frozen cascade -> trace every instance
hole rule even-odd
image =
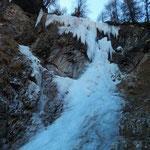
[[[42,72],[46,69],[44,68],[40,65],[40,60],[31,53],[33,52],[31,52],[29,47],[28,46],[20,45],[19,48],[21,53],[26,56],[26,59],[30,61],[32,69],[32,73],[31,76],[36,78],[37,83],[38,84],[36,84],[32,82],[31,83],[29,86],[28,91],[30,97],[32,97],[32,91],[36,91],[36,93],[40,95],[38,107],[38,113],[34,113],[32,117],[32,126],[33,127],[29,126],[29,129],[26,129],[30,132],[26,134],[28,135],[26,136],[29,136],[29,138],[32,134],[33,131],[33,135],[37,129],[38,127],[38,129],[42,129],[44,127],[41,119],[41,115],[43,112],[44,107],[46,100],[46,98],[44,94],[43,93],[43,89]]]
[[[113,51],[110,40],[109,42],[106,37],[100,40],[96,40],[97,28],[107,34],[113,34],[117,34],[118,29],[112,28],[107,25],[103,24],[103,26],[86,20],[69,19],[53,16],[48,16],[47,25],[55,20],[64,24],[64,26],[60,27],[60,34],[72,32],[73,36],[77,36],[84,43],[88,43],[88,49],[87,53],[89,57],[92,61],[88,66],[86,71],[82,74],[80,78],[76,80],[57,76],[55,80],[59,86],[60,93],[65,91],[67,89],[68,93],[64,100],[66,106],[60,118],[59,118],[51,125],[45,130],[38,134],[25,145],[20,150],[107,150],[111,149],[111,145],[116,141],[119,134],[119,121],[121,114],[122,105],[123,103],[117,91],[116,85],[119,81],[115,80],[117,75],[119,71],[115,64],[111,64],[108,60],[108,53]],[[76,22],[77,20],[77,24],[73,24]]]

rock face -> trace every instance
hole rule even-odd
[[[89,61],[87,56],[86,55],[86,46],[76,39],[75,38],[74,39],[72,34],[64,34],[60,36],[58,33],[58,24],[51,24],[48,28],[46,32],[41,34],[40,35],[35,42],[31,46],[34,53],[42,60],[42,64],[49,70],[53,70],[58,74],[62,76],[67,76],[73,78],[78,78],[80,74],[84,71],[83,69],[88,62]]]
[[[12,3],[14,3],[21,7],[24,11],[32,14],[38,14],[43,2],[43,0],[12,0]]]
[[[53,75],[50,71],[46,70],[44,70],[42,74],[42,83],[41,87],[42,91],[41,97],[44,101],[43,109],[42,107],[41,110],[42,111],[40,115],[41,115],[42,121],[44,124],[44,126],[46,126],[50,124],[59,117],[61,113],[63,110],[63,108],[62,97],[59,97],[58,94],[57,85],[53,80]]]
[[[124,109],[124,115],[121,122],[121,127],[120,132],[124,139],[125,140],[121,141],[121,146],[125,149],[138,149],[136,148],[145,149],[149,149],[150,147],[149,139],[150,133],[150,95],[149,91],[150,87],[150,72],[149,68],[150,64],[150,58],[147,54],[144,59],[142,61],[138,66],[136,70],[135,70],[125,79],[122,82],[119,86],[119,88],[125,95],[126,101],[126,105]]]
[[[15,39],[18,43],[23,44],[27,44],[27,45],[32,43],[35,39],[36,38],[36,34],[34,28],[34,21],[32,17],[31,18],[18,6],[14,4],[12,4],[8,6],[3,13],[3,14],[0,18],[0,33],[3,34],[8,34],[6,35],[10,36]]]
[[[9,144],[14,143],[21,137],[24,135],[24,131],[29,121],[33,111],[35,111],[37,107],[36,103],[38,102],[38,93],[36,93],[37,95],[37,99],[34,99],[32,102],[27,93],[26,93],[29,85],[34,84],[30,79],[31,73],[31,68],[29,64],[29,62],[25,61],[24,57],[20,54],[18,49],[18,45],[15,40],[7,36],[1,34],[0,37],[0,91],[0,115],[1,113],[0,122],[1,127],[0,130],[0,141],[1,149],[9,148]]]
[[[0,14],[1,16],[1,12],[2,14],[3,12],[9,4],[9,0],[1,0],[0,3]]]
[[[112,38],[113,47],[114,49],[117,53],[114,53],[113,56],[113,62],[117,63],[122,71],[125,72],[131,72],[137,67],[144,56],[145,54],[149,52],[150,48],[150,31],[148,27],[132,25],[124,26],[123,24],[120,28],[119,35],[117,39]]]
[[[126,76],[118,86],[118,87],[123,94],[126,101],[125,107],[123,111],[123,116],[121,121],[120,132],[121,138],[118,145],[117,149],[149,149],[150,147],[150,129],[150,95],[149,91],[150,87],[150,69],[149,71],[150,63],[150,31],[148,28],[135,26],[129,26],[127,27],[121,27],[120,33],[118,39],[115,41],[114,39],[114,48],[118,52],[113,54],[113,62],[115,62],[119,65],[120,69],[124,72]]]
[[[40,96],[38,91],[33,91],[34,98],[29,97],[28,91],[30,87],[31,90],[35,90],[38,86],[31,75],[32,71],[31,65],[29,61],[20,53],[18,43],[29,44],[33,41],[36,36],[33,29],[34,25],[34,21],[28,16],[26,14],[21,8],[14,4],[11,5],[6,5],[2,12],[0,16],[0,127],[1,125],[0,132],[0,149],[11,149],[16,142],[20,141],[20,145],[23,142],[19,140],[25,136],[25,132],[24,132],[31,122],[31,118],[33,113],[37,110],[37,106]]]
[[[0,13],[4,13],[3,12],[10,4],[11,3],[18,5],[19,7],[23,9],[23,11],[24,11],[31,14],[37,15],[39,12],[42,6],[43,2],[43,0],[10,0],[12,1],[8,0],[1,0],[0,3]]]

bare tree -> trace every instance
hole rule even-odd
[[[84,19],[87,15],[87,10],[88,12],[87,7],[87,0],[77,0],[77,7],[75,7],[75,9],[73,13],[72,12],[72,16],[80,17],[84,17]]]
[[[113,0],[111,1],[106,5],[104,10],[99,16],[100,19],[101,17],[102,22],[110,21],[115,23],[118,22],[119,22],[118,9],[118,0]]]
[[[144,1],[145,5],[145,18],[146,22],[149,22],[150,20],[149,16],[150,17],[149,11],[150,13],[150,0],[146,0]]]
[[[43,0],[43,4],[47,7],[51,5],[56,5],[56,1],[58,0]]]
[[[123,0],[122,7],[122,11],[124,19],[124,21],[128,21],[137,22],[140,17],[141,13],[141,9],[138,5],[138,2],[135,0]]]
[[[54,14],[59,16],[62,15],[66,14],[67,10],[66,8],[61,8],[60,5],[56,4],[54,9],[49,12],[50,14]]]

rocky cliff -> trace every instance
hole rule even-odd
[[[60,95],[58,86],[54,79],[55,76],[67,77],[75,79],[78,79],[85,70],[87,65],[91,62],[87,54],[87,44],[85,44],[71,33],[65,33],[60,35],[58,28],[62,25],[57,22],[52,23],[48,26],[45,32],[39,32],[34,26],[35,22],[34,16],[30,15],[15,4],[10,4],[0,17],[0,127],[0,149],[17,149],[26,142],[39,130],[47,126],[57,119],[62,113],[64,108],[62,99],[67,95],[66,91],[61,95]],[[120,127],[120,136],[118,142],[114,144],[114,149],[149,149],[150,123],[149,113],[150,107],[149,103],[150,97],[149,93],[150,85],[149,59],[150,39],[150,32],[149,27],[132,25],[122,25],[120,28],[118,37],[111,35],[109,36],[101,32],[97,32],[97,40],[107,36],[112,42],[112,46],[115,51],[109,61],[118,65],[124,76],[118,86],[118,88],[122,94],[125,101],[125,105],[122,116]],[[26,52],[30,49],[35,57],[30,58],[31,55]],[[28,47],[21,46],[26,44]]]
[[[150,113],[150,95],[149,91],[150,87],[150,68],[149,70],[150,62],[150,30],[149,26],[145,27],[136,25],[130,25],[128,26],[121,26],[120,32],[117,40],[114,40],[114,49],[116,49],[116,53],[114,53],[113,58],[113,62],[117,63],[124,74],[124,77],[118,87],[123,94],[126,104],[123,111],[123,116],[121,121],[120,132],[121,136],[120,143],[117,149],[149,149],[150,145],[149,140],[150,142],[150,117],[149,119]],[[117,44],[119,44],[119,48]]]

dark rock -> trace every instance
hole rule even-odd
[[[43,75],[42,82],[42,93],[41,93],[44,105],[42,109],[42,114],[40,114],[43,121],[45,125],[46,126],[50,124],[54,121],[59,117],[63,110],[63,106],[62,99],[59,98],[58,94],[58,90],[57,85],[53,80],[53,74],[47,70],[45,70],[44,72],[43,70],[42,77]]]
[[[32,46],[32,49],[35,54],[40,58],[44,65],[45,66],[49,69],[53,66],[53,68],[57,68],[54,70],[60,75],[62,75],[74,78],[78,78],[79,76],[84,70],[85,65],[87,64],[89,60],[88,59],[86,55],[86,46],[79,41],[75,38],[72,37],[74,36],[70,33],[71,34],[64,34],[60,36],[58,33],[58,27],[57,29],[58,24],[51,24],[48,28],[46,33],[42,33],[36,41]]]
[[[118,86],[119,90],[123,93],[126,103],[123,112],[120,128],[120,135],[121,135],[120,139],[116,145],[115,150],[118,149],[128,150],[129,149],[137,149],[141,150],[143,149],[148,150],[150,147],[149,139],[150,135],[150,117],[149,119],[150,113],[150,95],[149,91],[150,87],[150,70],[149,72],[150,62],[149,55],[150,45],[149,41],[150,37],[150,30],[146,26],[130,25],[121,25],[120,28],[119,35],[117,38],[111,37],[113,47],[115,51],[112,55],[112,62],[117,63],[120,69],[126,76],[121,82]],[[118,47],[122,48],[120,52],[116,51]]]
[[[42,6],[43,0],[12,0],[12,3],[14,3],[21,7],[24,11],[32,14],[38,14],[40,9]]]
[[[120,29],[118,38],[111,37],[113,49],[114,48],[116,51],[118,47],[121,47],[122,49],[121,53],[118,54],[118,52],[113,54],[112,61],[112,62],[117,63],[121,70],[128,73],[133,71],[138,65],[143,58],[146,52],[147,53],[148,53],[149,45],[150,34],[150,30],[147,28],[141,26],[133,25],[124,25],[120,26]]]
[[[14,4],[12,4],[7,7],[7,9],[3,12],[3,16],[0,17],[0,20],[2,20],[0,24],[0,33],[3,34],[10,35],[8,36],[12,37],[21,44],[25,44],[29,45],[30,44],[34,41],[36,37],[36,33],[34,29],[34,20],[26,15],[26,13],[18,6]]]
[[[9,4],[9,0],[1,0],[0,3],[0,15],[3,13]]]
[[[32,68],[30,66],[30,62],[26,61],[23,55],[21,55],[18,49],[18,45],[14,39],[10,37],[3,34],[0,34],[0,127],[1,125],[0,132],[0,149],[4,149],[7,147],[11,148],[15,142],[22,138],[23,137],[25,133],[24,131],[27,127],[27,123],[31,119],[32,115],[32,114],[35,110],[36,109],[39,98],[38,94],[36,92],[30,93],[31,95],[27,95],[28,90],[30,86],[35,85],[35,83],[31,84],[32,82],[27,77],[31,76],[31,72]],[[28,102],[28,106],[27,108],[24,102],[24,97],[26,97],[26,102]],[[35,97],[33,98],[33,100],[31,96]]]
[[[124,147],[121,149],[137,149],[138,145],[140,148],[138,149],[144,149],[148,150],[150,147],[149,139],[150,135],[150,95],[149,91],[150,87],[150,69],[149,71],[150,64],[150,60],[148,55],[145,56],[145,57],[137,67],[132,73],[133,74],[129,74],[127,78],[122,81],[119,86],[120,92],[121,90],[124,94],[127,101],[126,107],[124,108],[123,116],[121,121],[121,125],[120,132],[121,136],[125,138],[125,142],[121,141],[120,142],[121,147]]]

